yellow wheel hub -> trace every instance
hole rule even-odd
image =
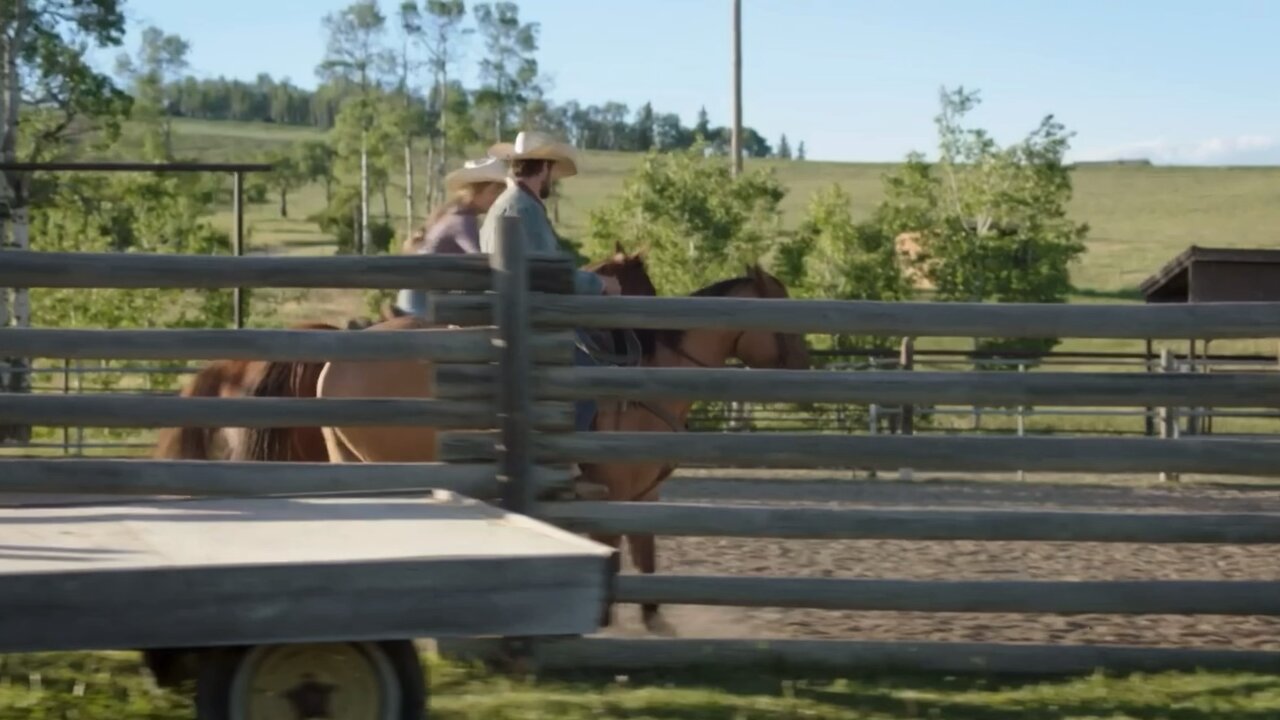
[[[232,685],[231,712],[232,720],[390,720],[398,714],[398,683],[390,665],[377,646],[354,643],[324,643],[257,647],[244,657]]]

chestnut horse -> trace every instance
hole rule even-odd
[[[270,397],[312,397],[322,363],[296,363],[289,367],[260,360],[216,360],[200,368],[179,392],[180,397],[230,398],[247,396],[269,369],[278,374],[270,384]],[[152,456],[158,459],[225,460],[235,454],[243,435],[243,428],[182,427],[160,429]],[[632,255],[626,253],[620,244],[616,244],[614,256],[587,265],[582,269],[617,278],[623,295],[657,295],[644,264],[643,252]],[[303,462],[326,462],[329,456],[319,427],[281,429],[288,434],[286,443],[278,448],[275,460]],[[338,330],[338,327],[324,323],[292,325],[290,329]],[[382,322],[387,321],[405,314],[389,305],[382,306]],[[349,320],[347,330],[368,329],[378,322]]]
[[[652,333],[641,365],[652,367],[722,367],[732,357],[751,367],[807,369],[808,353],[802,335],[761,331],[699,329]],[[363,398],[430,398],[434,396],[432,366],[429,362],[389,361],[381,362],[334,362],[325,364],[313,391],[316,397]],[[438,462],[436,429],[427,427],[327,427],[323,429],[330,462]],[[593,429],[597,431],[649,432],[683,430],[692,400],[648,402],[601,403]],[[656,462],[583,464],[582,469],[590,483],[605,487],[609,501],[656,501],[659,487],[675,467]],[[744,276],[722,281],[694,293],[694,297],[787,298],[789,293],[781,281],[753,265]],[[247,429],[242,459],[263,461],[285,458],[290,441],[289,432],[281,429]],[[656,552],[652,535],[628,535],[628,543],[634,567],[643,574],[656,572]],[[289,363],[280,363],[280,373],[269,370],[254,393],[262,397],[276,394],[272,381],[287,387],[296,383]],[[370,330],[429,330],[425,321],[407,316],[375,325]],[[647,627],[658,632],[666,629],[656,604],[642,605],[642,616]],[[592,535],[598,541],[620,549],[622,538],[616,535]]]
[[[243,428],[181,427],[160,429],[152,456],[157,459],[224,460],[231,456],[243,435]],[[246,396],[259,381],[270,363],[260,360],[216,360],[201,367],[179,392],[179,397],[229,398]],[[324,460],[324,442],[318,428],[297,428],[292,441],[296,447],[297,460],[315,459]],[[338,330],[338,327],[324,323],[306,323],[292,326],[288,329],[315,330]],[[307,397],[291,391],[282,396],[288,397]],[[306,387],[305,378],[299,378],[301,386]]]

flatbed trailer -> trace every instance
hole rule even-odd
[[[175,499],[0,507],[0,652],[141,649],[162,684],[195,678],[198,718],[213,720],[305,717],[393,720],[425,717],[426,684],[413,639],[427,638],[566,636],[596,632],[615,572],[612,549],[525,516],[445,491],[404,495]]]

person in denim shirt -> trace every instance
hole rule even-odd
[[[519,217],[528,252],[545,254],[566,254],[549,220],[544,202],[549,196],[554,181],[577,174],[576,149],[541,132],[524,131],[519,133],[513,143],[500,143],[490,148],[489,155],[509,161],[511,168],[511,177],[507,179],[507,187],[491,206],[480,232],[480,248],[483,253],[494,253],[497,229],[503,216]],[[575,293],[589,295],[618,295],[620,291],[617,279],[581,270],[575,270]],[[591,400],[575,402],[575,429],[580,432],[589,431],[596,414],[596,403]],[[575,352],[575,365],[593,365],[592,358],[579,346]]]

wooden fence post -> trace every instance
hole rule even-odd
[[[495,342],[498,348],[497,420],[500,433],[496,449],[498,482],[501,490],[501,504],[508,512],[526,514],[530,512],[535,498],[531,480],[532,471],[531,390],[531,330],[528,305],[529,273],[525,242],[519,216],[499,217],[494,248],[489,256],[495,297],[494,322],[497,327]],[[516,674],[528,671],[534,659],[534,639],[527,637],[503,637],[501,641],[500,660],[505,669]]]
[[[1177,412],[1176,408],[1166,406],[1158,410],[1158,423],[1160,438],[1175,440],[1179,438]],[[1166,347],[1161,350],[1160,361],[1160,372],[1166,373],[1175,372],[1175,359],[1170,349]],[[1159,477],[1160,481],[1178,481],[1178,473],[1160,472]]]
[[[532,484],[528,481],[532,472],[531,406],[530,372],[531,368],[528,292],[528,261],[519,217],[499,217],[494,249],[490,257],[495,295],[494,320],[497,327],[496,343],[499,351],[497,404],[500,435],[497,451],[499,480],[504,508],[514,513],[528,513],[533,502]]]
[[[914,371],[914,339],[910,337],[904,337],[901,342],[899,360],[899,369],[903,371]],[[914,435],[914,406],[906,404],[900,407],[899,424],[898,430],[901,435]],[[899,468],[899,481],[911,481],[913,477],[913,468]]]

